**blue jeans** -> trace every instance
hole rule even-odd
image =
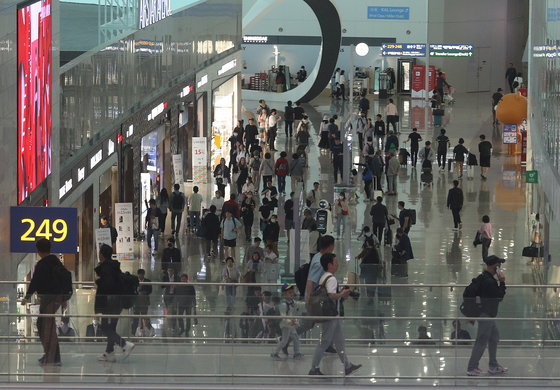
[[[278,192],[282,193],[286,192],[285,191],[286,175],[279,175],[277,176],[278,186]]]
[[[152,249],[151,241],[153,235],[154,238],[154,251],[157,251],[158,249],[159,230],[156,230],[149,228],[147,230],[147,242],[148,248]]]
[[[189,211],[190,219],[190,227],[194,229],[198,229],[200,226],[200,211]]]

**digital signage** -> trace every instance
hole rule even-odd
[[[51,0],[41,0],[18,8],[17,15],[17,37],[18,117],[17,121],[18,141],[18,205],[51,173],[51,4]]]
[[[51,241],[51,253],[75,253],[77,249],[77,208],[45,207],[11,207],[10,212],[10,230],[11,252],[30,253],[36,252],[35,242],[43,237]]]
[[[426,44],[404,43],[382,43],[382,56],[387,56],[410,57],[426,57]]]
[[[473,55],[474,46],[470,44],[429,44],[429,53],[430,57],[472,57]]]

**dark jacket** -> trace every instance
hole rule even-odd
[[[372,220],[373,224],[383,225],[385,224],[388,217],[388,211],[386,206],[381,203],[377,203],[371,207],[370,214],[372,216]]]
[[[176,286],[175,291],[175,299],[178,305],[182,307],[196,307],[196,295],[195,288],[191,285],[186,284],[182,285]]]
[[[120,264],[118,261],[109,259],[102,262],[96,267],[94,271],[99,278],[95,282],[97,286],[95,302],[95,312],[105,314],[119,314],[122,308],[120,303],[121,283],[120,274],[121,276]]]
[[[168,305],[172,303],[175,302],[175,297],[176,293],[177,285],[165,285],[161,287],[164,291],[164,302],[167,306]],[[178,277],[176,273],[173,274],[171,279],[167,273],[162,277],[162,282],[180,282],[180,280],[179,275]]]
[[[379,156],[374,156],[372,162],[372,172],[374,176],[381,176],[383,173],[384,168],[384,164],[383,159]]]
[[[161,261],[163,270],[166,270],[168,265],[173,264],[180,264],[182,260],[181,257],[181,250],[175,247],[166,247],[163,252]]]
[[[217,240],[220,234],[220,222],[219,217],[215,214],[210,212],[205,215],[201,222],[201,226],[205,231],[206,233],[204,238],[207,240]]]
[[[313,231],[317,230],[317,224],[314,218],[309,218],[311,219],[304,218],[302,224],[302,229],[305,230]]]
[[[152,285],[142,284],[138,287],[138,291],[139,295],[136,298],[136,303],[135,301],[136,306],[142,307],[146,307],[150,305],[150,298],[149,296],[152,292]],[[145,278],[141,281],[144,282],[152,282],[150,281],[152,280]]]
[[[401,237],[397,237],[398,243],[395,247],[395,250],[400,254],[402,255],[404,251],[404,256],[406,260],[409,260],[414,258],[411,245],[410,240],[407,234],[403,233]]]
[[[272,223],[271,221],[266,227],[263,232],[263,240],[277,242],[279,238],[279,226],[278,222]]]
[[[462,190],[457,187],[453,187],[455,188],[450,189],[448,193],[447,202],[447,207],[453,209],[461,209],[463,205],[463,199],[464,199]]]
[[[497,317],[499,303],[505,295],[506,287],[505,282],[499,282],[499,284],[491,273],[485,270],[479,277],[482,279],[479,286],[477,295],[480,296],[482,305],[481,312],[491,317]]]
[[[387,137],[385,144],[385,152],[387,152],[391,150],[391,145],[394,145],[394,148],[396,152],[399,148],[399,141],[397,136],[393,134]]]
[[[53,269],[57,266],[63,266],[56,255],[50,254],[50,255],[43,257],[35,266],[32,277],[25,299],[29,300],[35,292],[41,295],[46,295],[40,299],[45,299],[49,295],[53,296],[59,293],[59,289],[55,282],[53,284]]]
[[[93,324],[89,324],[86,329],[86,337],[88,337],[89,338],[84,341],[91,342],[95,342],[102,341],[102,340],[105,336],[105,335],[100,325],[96,327],[93,326]],[[91,337],[99,337],[95,339],[90,338]]]

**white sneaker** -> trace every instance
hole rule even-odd
[[[475,368],[475,369],[468,371],[467,370],[467,375],[470,376],[480,376],[482,375],[482,371],[478,368]]]
[[[105,352],[97,357],[99,361],[114,362],[116,361],[116,357],[114,352],[109,352],[111,353]]]
[[[503,374],[507,372],[508,372],[508,368],[499,365],[495,367],[491,367],[488,369],[488,373],[491,375]]]
[[[135,347],[135,344],[128,341],[127,341],[125,345],[122,350],[123,350],[123,356],[122,358],[123,360],[127,358]]]

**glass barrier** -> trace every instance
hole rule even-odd
[[[484,300],[482,310],[490,314],[497,308],[497,317],[465,317],[460,310],[464,287],[410,287],[391,285],[349,285],[352,293],[343,303],[344,317],[310,316],[304,301],[297,296],[288,304],[279,284],[268,285],[205,283],[153,283],[151,295],[124,295],[95,296],[94,290],[80,286],[66,304],[61,306],[61,296],[43,296],[26,301],[21,297],[3,308],[0,318],[0,342],[4,352],[0,357],[0,383],[30,382],[141,383],[237,384],[276,384],[279,378],[285,384],[339,384],[346,370],[336,355],[317,351],[321,338],[332,340],[334,348],[345,353],[350,363],[363,366],[352,374],[352,385],[380,384],[421,385],[494,385],[506,387],[522,383],[533,386],[560,385],[560,378],[555,372],[559,341],[556,337],[557,316],[545,309],[546,292],[556,290],[548,287],[508,288],[502,301]],[[478,333],[485,335],[488,346],[479,345],[484,350],[479,363],[470,363],[482,370],[481,375],[470,376],[466,373]],[[510,369],[508,373],[487,373],[489,362],[488,354],[497,341],[497,363]],[[320,357],[320,366],[324,378],[319,379],[308,374]],[[285,349],[281,339],[290,338]]]

